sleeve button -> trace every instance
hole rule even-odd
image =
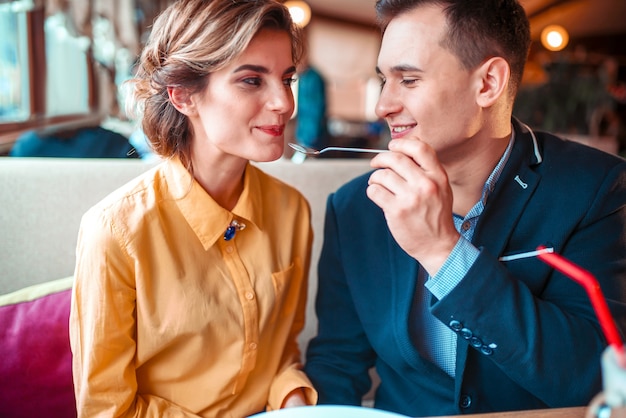
[[[488,346],[484,345],[480,347],[480,351],[485,355],[489,356],[493,354],[493,349]]]
[[[468,340],[473,337],[473,334],[471,330],[467,328],[463,328],[460,332],[461,336],[465,339]]]
[[[462,409],[466,409],[470,407],[472,403],[472,398],[468,395],[462,395],[460,401],[460,406]]]
[[[459,331],[463,328],[462,323],[456,320],[452,320],[449,324],[450,328],[455,331]]]
[[[483,345],[483,343],[481,339],[477,337],[474,337],[470,338],[470,345],[471,345],[475,348],[481,348]]]

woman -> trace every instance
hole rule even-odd
[[[310,210],[307,202],[297,191],[260,171],[248,161],[273,161],[283,154],[284,129],[295,107],[291,85],[301,50],[301,38],[284,6],[272,0],[192,0],[175,2],[156,21],[140,60],[134,95],[143,109],[142,127],[156,153],[165,158],[163,163],[108,196],[84,215],[79,236],[70,325],[75,389],[79,416],[244,417],[261,411],[315,403],[317,395],[300,368],[296,338],[303,326],[311,241]]]

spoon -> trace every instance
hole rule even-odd
[[[382,149],[369,149],[365,148],[343,147],[327,147],[320,150],[308,147],[293,143],[288,143],[289,146],[296,151],[308,155],[318,155],[325,152],[330,151],[343,151],[350,152],[373,153],[378,153],[387,152],[390,150]]]

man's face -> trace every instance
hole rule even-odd
[[[415,136],[428,143],[437,151],[440,158],[445,159],[447,155],[460,155],[467,139],[475,135],[480,124],[480,109],[475,99],[480,87],[480,80],[474,73],[464,69],[456,56],[449,50],[441,46],[441,41],[446,31],[446,20],[440,7],[428,5],[416,8],[393,19],[385,30],[379,55],[377,69],[383,83],[380,99],[376,107],[377,115],[386,120],[390,128],[392,138]]]

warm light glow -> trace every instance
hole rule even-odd
[[[285,1],[285,5],[289,10],[294,23],[301,27],[305,27],[309,22],[311,18],[311,11],[310,7],[306,2],[297,0]]]
[[[541,36],[541,41],[543,46],[547,49],[551,51],[559,51],[563,49],[567,46],[569,40],[569,36],[566,30],[562,27],[558,25],[550,25],[543,29]]]

